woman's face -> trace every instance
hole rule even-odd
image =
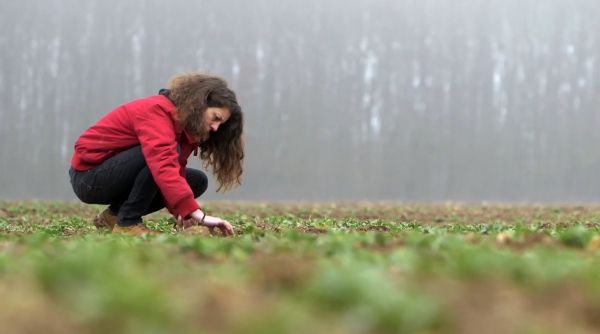
[[[211,131],[217,131],[220,125],[227,121],[230,116],[230,112],[227,108],[217,107],[208,107],[205,112],[203,116],[203,122],[206,127],[205,129],[207,134]]]

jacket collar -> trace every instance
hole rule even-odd
[[[176,134],[184,134],[186,137],[187,141],[191,144],[197,144],[199,143],[194,136],[191,135],[188,131],[183,128],[179,122],[175,119],[174,115],[175,111],[170,115],[172,116],[175,123],[175,130]]]
[[[183,130],[183,132],[186,136],[188,140],[191,144],[193,144],[200,143],[194,138],[196,137],[191,136],[186,130]]]

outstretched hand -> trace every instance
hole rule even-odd
[[[233,228],[229,222],[220,218],[216,217],[209,216],[205,216],[204,220],[202,224],[203,225],[208,227],[212,235],[213,233],[214,235],[214,227],[218,228],[221,232],[223,236],[231,235],[235,234]]]
[[[206,215],[200,210],[196,210],[190,214],[191,218],[189,219],[184,219],[179,215],[177,220],[179,225],[181,225],[185,228],[195,225],[202,225],[208,227],[211,235],[214,235],[214,227],[218,228],[221,232],[223,236],[231,235],[235,234],[233,228],[229,222],[220,218]]]

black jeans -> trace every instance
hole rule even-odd
[[[117,224],[123,226],[133,225],[142,222],[142,216],[161,210],[165,207],[161,195],[160,190],[153,178],[141,149],[139,145],[113,156],[89,171],[78,171],[71,167],[69,171],[71,185],[77,197],[83,202],[89,204],[108,204],[110,212],[118,215]],[[186,168],[186,180],[193,192],[195,199],[199,197],[207,190],[208,182],[206,174],[198,169]]]

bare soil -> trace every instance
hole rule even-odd
[[[353,218],[361,220],[380,220],[394,222],[418,222],[426,224],[444,224],[453,223],[470,224],[500,222],[509,223],[563,223],[567,224],[577,221],[586,222],[595,227],[600,221],[600,205],[533,205],[492,204],[438,203],[363,202],[206,202],[201,203],[206,210],[226,215],[242,214],[251,217],[263,218],[267,216],[280,215],[291,215],[303,219],[344,218]]]

